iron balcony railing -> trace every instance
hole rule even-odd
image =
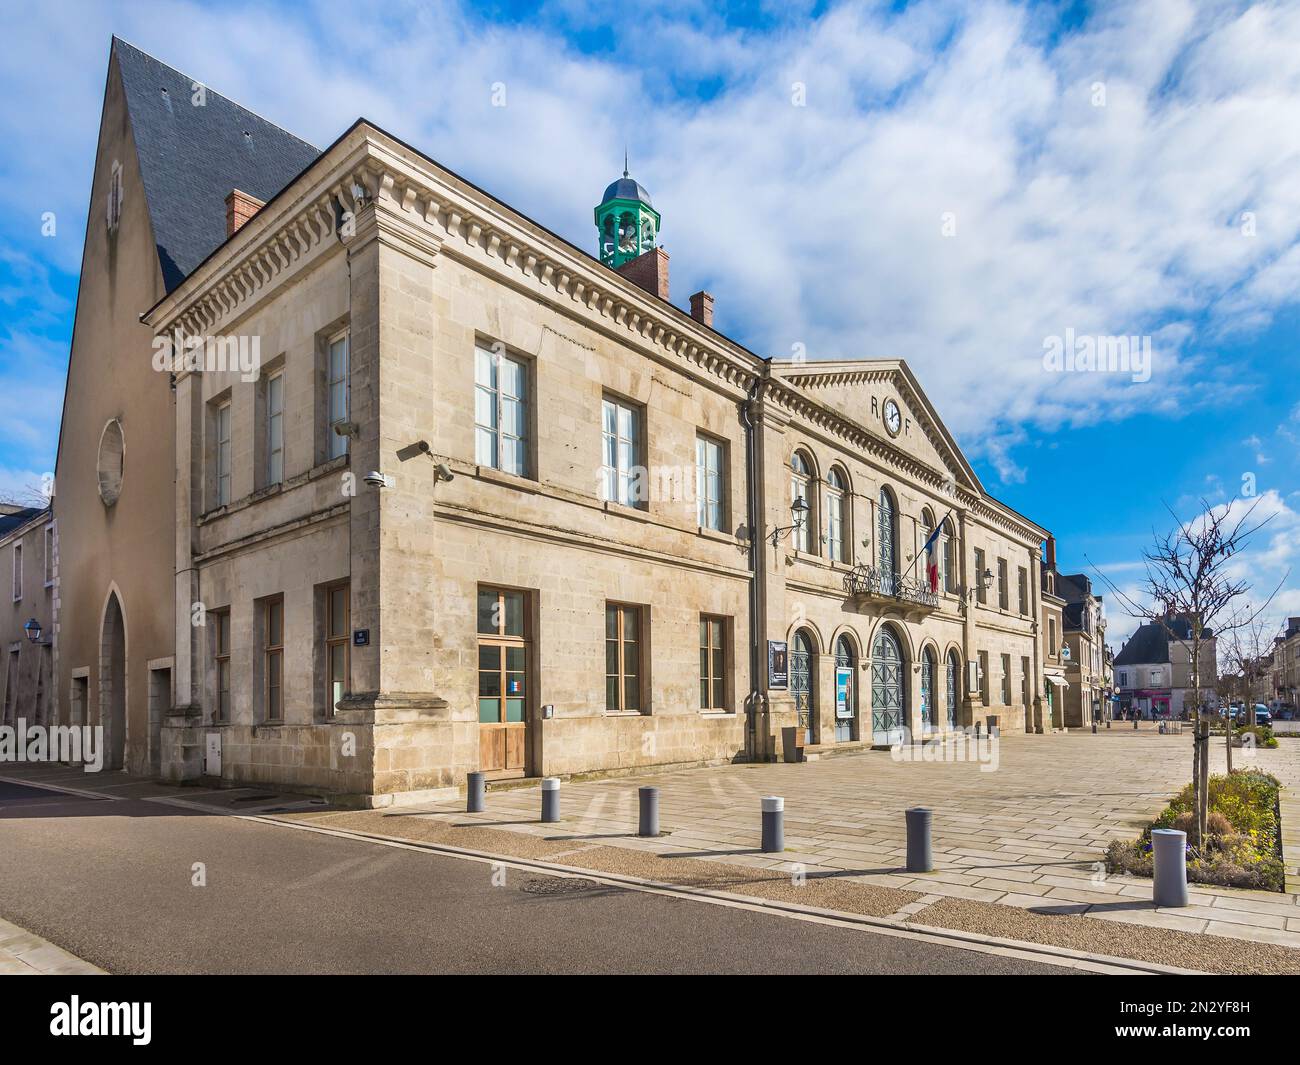
[[[856,598],[891,599],[930,608],[937,608],[939,601],[938,593],[931,591],[923,581],[896,573],[862,565],[858,565],[845,575],[844,582],[848,596]]]

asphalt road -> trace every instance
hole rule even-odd
[[[0,915],[113,973],[879,973],[1058,974],[1073,970],[951,947],[607,886],[507,869],[505,885],[493,885],[490,865],[289,829],[140,800],[89,799],[0,781]],[[195,863],[200,863],[207,885],[195,887]]]

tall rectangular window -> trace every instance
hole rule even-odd
[[[997,561],[997,573],[999,604],[1000,609],[1005,610],[1009,609],[1008,565],[1006,559],[1000,557]]]
[[[45,583],[48,585],[53,583],[55,570],[55,532],[53,524],[46,526],[44,531],[45,567]]]
[[[326,715],[333,715],[347,689],[349,674],[350,636],[350,585],[342,584],[327,588],[325,592],[326,606],[325,642],[326,680]]]
[[[1030,661],[1028,657],[1022,656],[1021,660],[1022,690],[1022,699],[1023,705],[1027,708],[1031,705],[1031,700]]]
[[[228,504],[231,500],[232,468],[231,435],[231,403],[227,400],[219,405],[214,414],[216,505],[220,506]]]
[[[977,547],[974,551],[975,569],[974,578],[978,603],[983,604],[987,603],[987,590],[984,576],[986,569],[986,559],[985,552]]]
[[[1029,614],[1028,599],[1028,575],[1027,571],[1023,566],[1018,569],[1018,607],[1019,613],[1023,616]]]
[[[1049,637],[1048,654],[1052,657],[1056,657],[1058,652],[1057,633],[1057,624],[1055,616],[1049,619]]]
[[[332,459],[346,454],[348,450],[348,437],[335,432],[335,427],[348,422],[350,409],[349,356],[349,335],[345,332],[332,338],[328,344],[326,393],[327,415],[327,456]]]
[[[520,476],[527,476],[527,367],[524,362],[497,351],[477,346],[475,356],[476,463]]]
[[[726,695],[726,643],[727,621],[721,617],[702,615],[700,621],[700,705],[702,709],[728,710]]]
[[[989,697],[990,684],[989,673],[989,656],[987,651],[978,651],[978,661],[980,677],[979,688],[982,702],[987,706],[990,702]]]
[[[1001,654],[1002,680],[1002,705],[1011,705],[1011,655],[1007,654]]]
[[[641,447],[640,414],[638,409],[616,399],[604,398],[602,405],[602,462],[601,499],[630,506],[638,506],[643,501],[643,479],[639,470]]]
[[[264,716],[267,721],[280,722],[283,718],[283,598],[278,596],[262,602]]]
[[[23,567],[22,544],[15,541],[12,552],[12,597],[15,602],[23,598]]]
[[[267,466],[266,473],[266,481],[268,485],[281,483],[284,478],[284,374],[282,370],[267,379],[265,393]]]
[[[213,657],[215,668],[216,696],[214,706],[214,723],[226,723],[230,722],[231,699],[230,672],[231,630],[229,609],[210,612],[209,617],[213,626]]]
[[[697,498],[697,522],[700,527],[721,531],[723,519],[722,506],[724,479],[724,448],[723,443],[700,434],[697,438],[696,494]]]
[[[641,607],[607,603],[606,614],[606,694],[607,712],[612,713],[641,711],[640,687],[641,681]]]

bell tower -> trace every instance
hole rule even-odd
[[[660,215],[653,207],[648,192],[629,176],[625,160],[623,176],[609,185],[594,213],[598,234],[598,252],[601,262],[613,269],[655,248],[660,226]]]

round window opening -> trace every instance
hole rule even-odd
[[[97,467],[99,495],[105,506],[112,506],[117,500],[120,494],[123,474],[124,450],[124,439],[120,422],[114,418],[105,425],[99,445]]]

